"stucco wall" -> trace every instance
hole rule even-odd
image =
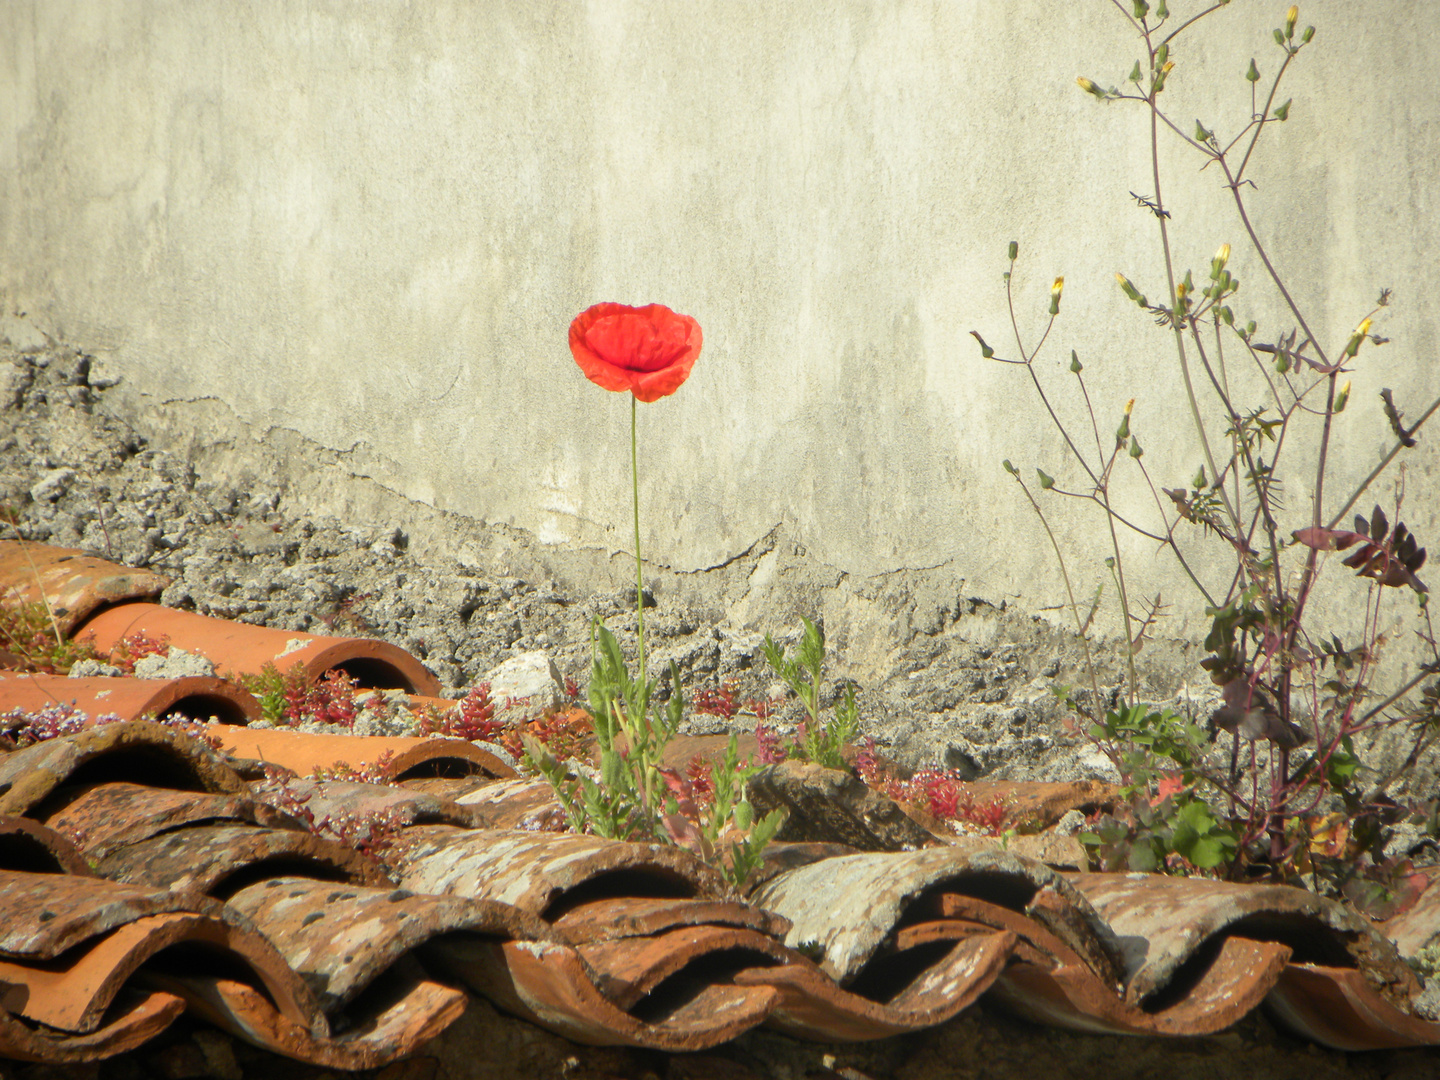
[[[342,453],[350,469],[416,501],[532,531],[544,541],[625,549],[628,532],[627,401],[582,379],[564,345],[570,317],[594,301],[665,302],[702,323],[706,348],[687,386],[640,412],[647,555],[678,569],[716,566],[782,523],[816,559],[856,578],[899,568],[946,567],[974,594],[1053,606],[1062,595],[1049,548],[1000,459],[1080,484],[1019,369],[981,361],[971,328],[1011,355],[1001,281],[1006,241],[1019,240],[1022,332],[1035,340],[1054,274],[1066,275],[1063,312],[1041,366],[1069,420],[1081,418],[1064,369],[1073,347],[1084,360],[1102,431],[1112,430],[1127,397],[1156,480],[1173,487],[1199,465],[1170,341],[1120,296],[1112,274],[1122,268],[1154,299],[1164,293],[1152,219],[1127,193],[1153,194],[1146,119],[1132,104],[1100,105],[1075,87],[1077,73],[1119,85],[1139,51],[1112,3],[853,2],[333,3],[130,0],[4,0],[0,23],[0,300],[40,329],[91,350],[119,376],[135,410],[213,397],[258,433],[285,428]],[[1395,343],[1362,353],[1334,453],[1342,477],[1359,478],[1389,444],[1376,393],[1387,385],[1413,416],[1440,390],[1435,264],[1440,248],[1440,9],[1424,2],[1311,0],[1299,20],[1320,28],[1281,92],[1296,103],[1255,152],[1249,196],[1261,234],[1328,347],[1337,349],[1383,285],[1396,296],[1377,328]],[[1284,4],[1238,0],[1181,38],[1165,98],[1180,123],[1234,132],[1250,112],[1247,60],[1273,73]],[[1202,276],[1218,243],[1230,240],[1244,288],[1236,309],[1270,336],[1285,322],[1214,171],[1169,138],[1161,153],[1178,259]],[[1440,527],[1440,455],[1422,448],[1410,467],[1406,517],[1425,541]],[[1104,528],[1062,513],[1055,519],[1084,588],[1103,576]],[[1185,594],[1168,564],[1144,541],[1126,548],[1147,593]]]

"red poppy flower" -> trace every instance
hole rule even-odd
[[[599,303],[582,312],[570,325],[569,342],[574,358],[586,377],[607,391],[631,391],[640,402],[652,402],[675,392],[688,376],[702,348],[702,331],[697,321],[657,303],[638,308],[616,303]]]

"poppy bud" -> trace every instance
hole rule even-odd
[[[1076,351],[1072,348],[1072,359],[1070,367],[1070,371],[1078,375],[1083,370],[1083,366],[1079,360]]]
[[[1013,475],[1019,475],[1016,468],[1008,459],[1002,460],[1002,467],[1009,473]]]
[[[1225,268],[1231,253],[1231,249],[1229,243],[1225,243],[1220,246],[1212,260],[1211,279],[1215,280],[1219,279],[1221,272]]]
[[[1332,410],[1332,414],[1339,414],[1345,409],[1351,389],[1351,381],[1347,380],[1339,389],[1336,394]]]
[[[1036,471],[1039,479],[1040,487],[1047,490],[1053,488],[1054,483],[1054,479],[1045,473],[1037,467]]]
[[[994,357],[994,350],[985,341],[977,331],[971,331],[970,333],[977,341],[981,345],[982,357],[988,359]]]
[[[1208,482],[1204,466],[1202,463],[1197,474],[1192,480],[1192,489],[1199,492],[1208,486]]]
[[[1309,43],[1315,34],[1315,27],[1312,25],[1306,28],[1302,35],[1302,43]]]
[[[1258,82],[1260,75],[1253,57],[1250,62],[1249,68],[1245,74],[1245,78],[1253,83]]]
[[[1017,258],[1018,254],[1018,242],[1013,240],[1009,242],[1008,249],[1008,258],[1010,262],[1014,262]]]
[[[1137,460],[1143,456],[1143,450],[1140,445],[1137,438],[1132,436],[1130,442],[1129,455],[1133,458]]]
[[[1140,64],[1138,60],[1137,60],[1129,76],[1129,80],[1138,84],[1142,81],[1142,76]]]
[[[1049,312],[1051,316],[1057,316],[1059,312],[1059,308],[1060,300],[1064,284],[1064,278],[1061,276],[1056,278],[1052,286]]]
[[[1293,99],[1287,99],[1287,101],[1280,106],[1275,108],[1273,115],[1279,121],[1284,122],[1288,117],[1288,112]]]

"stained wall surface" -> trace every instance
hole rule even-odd
[[[1001,274],[1011,238],[1022,252],[1013,280],[1019,329],[1028,347],[1041,336],[1052,278],[1065,275],[1062,313],[1034,367],[1061,418],[1095,445],[1068,363],[1080,357],[1103,444],[1128,398],[1156,488],[1186,483],[1201,461],[1172,339],[1119,293],[1112,275],[1122,269],[1154,300],[1166,293],[1155,218],[1131,195],[1155,196],[1147,114],[1134,102],[1099,103],[1076,88],[1076,74],[1120,86],[1141,50],[1125,13],[1110,3],[853,2],[695,3],[691,0],[384,4],[6,0],[0,13],[0,287],[9,333],[50,333],[94,352],[139,414],[211,400],[257,435],[287,430],[339,453],[348,470],[423,504],[528,530],[547,543],[629,549],[628,400],[586,383],[565,348],[569,319],[594,301],[663,302],[700,320],[706,346],[692,378],[674,397],[639,409],[645,547],[655,561],[684,571],[719,565],[782,524],[816,560],[857,579],[902,568],[944,568],[974,594],[1055,606],[1064,596],[1050,545],[1001,459],[1084,486],[1022,368],[982,360],[970,330],[1015,357]],[[1377,392],[1387,386],[1412,419],[1440,392],[1434,268],[1440,245],[1440,11],[1426,2],[1310,2],[1299,16],[1319,32],[1292,65],[1275,103],[1293,97],[1288,121],[1266,129],[1247,167],[1245,192],[1256,231],[1324,347],[1334,356],[1384,286],[1395,295],[1375,326],[1392,344],[1360,352],[1350,407],[1337,423],[1328,508],[1391,446]],[[1283,59],[1271,36],[1284,4],[1238,0],[1177,37],[1164,103],[1187,136],[1198,118],[1228,141],[1251,117],[1250,57],[1268,82]],[[1294,325],[1246,238],[1219,170],[1163,129],[1157,154],[1177,268],[1205,279],[1215,247],[1228,240],[1242,289],[1234,309],[1268,341]],[[1099,519],[1045,497],[1078,589],[1101,581],[1108,537]],[[1422,446],[1408,472],[1405,516],[1424,541],[1440,527],[1440,457]],[[1184,595],[1183,582],[1152,541],[1132,538],[1123,549],[1147,594]],[[1115,481],[1138,521],[1157,528],[1156,502],[1127,458]],[[1267,389],[1230,338],[1227,373],[1246,405],[1262,405]],[[1287,510],[1306,517],[1310,498],[1295,472]],[[1313,467],[1313,444],[1296,433],[1292,465]],[[1172,28],[1201,7],[1176,0]],[[1195,556],[1223,593],[1220,565]],[[1213,439],[1225,426],[1213,408],[1205,416]]]

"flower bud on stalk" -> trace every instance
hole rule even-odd
[[[1168,59],[1169,48],[1167,43],[1163,43],[1156,49],[1155,60],[1155,67],[1158,69],[1164,67]]]
[[[1083,366],[1078,359],[1078,355],[1074,349],[1072,349],[1072,359],[1070,367],[1070,371],[1078,375],[1083,370]]]
[[[1339,414],[1345,409],[1351,389],[1351,381],[1347,379],[1337,392],[1332,409],[1332,414]]]
[[[1149,6],[1146,0],[1133,0],[1133,7],[1134,17],[1138,20],[1144,19],[1147,15],[1149,11]]]
[[[1168,75],[1175,65],[1173,61],[1169,61],[1162,66],[1157,73],[1153,85],[1153,92],[1157,94],[1163,90]]]
[[[1015,466],[1011,463],[1009,459],[1004,459],[1002,462],[1002,467],[1009,473],[1013,475],[1018,475],[1018,471]]]
[[[1124,445],[1130,434],[1129,425],[1130,416],[1136,400],[1132,398],[1128,400],[1125,406],[1121,422],[1116,431],[1116,439],[1117,447]]]
[[[1298,6],[1292,5],[1287,11],[1285,23],[1285,35],[1287,39],[1293,37],[1295,26],[1298,19]]]
[[[977,341],[980,345],[982,353],[982,358],[988,359],[994,357],[994,350],[985,341],[977,331],[971,331],[970,333]]]
[[[1245,78],[1253,83],[1258,82],[1260,75],[1254,59],[1252,58],[1250,62],[1249,68],[1245,74]]]
[[[1306,28],[1302,35],[1302,43],[1309,44],[1315,33],[1315,27],[1312,25]]]
[[[1287,120],[1291,103],[1293,99],[1288,99],[1280,106],[1275,108],[1273,114],[1274,118],[1282,122]]]
[[[1196,122],[1195,139],[1202,143],[1208,143],[1212,137],[1213,133],[1205,129],[1202,124],[1197,118]]]
[[[1225,243],[1220,246],[1212,260],[1211,277],[1212,280],[1218,280],[1222,272],[1226,266],[1231,253],[1231,249],[1229,243]]]
[[[1129,81],[1139,84],[1142,80],[1141,66],[1137,59],[1129,76]]]
[[[1197,474],[1192,480],[1192,489],[1196,491],[1204,490],[1208,486],[1208,482],[1204,466],[1202,463]]]
[[[1088,78],[1082,76],[1077,78],[1076,83],[1086,92],[1102,99],[1106,96],[1104,91]]]
[[[1165,0],[1160,0],[1155,10],[1156,17],[1162,20],[1169,17],[1169,12]]]
[[[1372,323],[1371,319],[1367,316],[1357,328],[1351,337],[1346,347],[1344,355],[1349,358],[1353,358],[1357,355],[1360,345],[1368,333]]]
[[[1061,276],[1056,278],[1052,286],[1049,312],[1051,316],[1058,316],[1060,301],[1065,279]]]
[[[1278,45],[1284,46],[1286,41],[1285,36],[1281,30],[1277,28],[1273,32],[1274,39]]]
[[[1013,240],[1009,242],[1008,249],[1008,258],[1010,262],[1014,262],[1017,258],[1018,254],[1018,242]]]
[[[1054,479],[1045,473],[1037,467],[1036,471],[1038,475],[1040,487],[1046,490],[1053,488],[1054,483]]]
[[[1130,440],[1129,456],[1137,460],[1142,457],[1144,452],[1139,443],[1137,438],[1132,436]]]

